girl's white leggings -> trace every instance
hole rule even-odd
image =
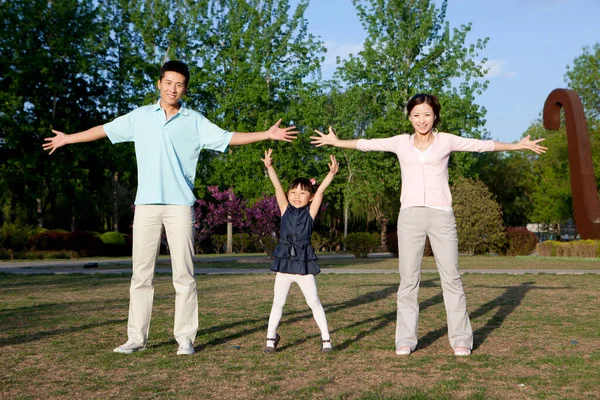
[[[274,299],[268,326],[268,338],[275,338],[276,332],[283,313],[283,309],[292,283],[296,282],[299,286],[303,294],[308,305],[313,312],[313,316],[321,332],[321,336],[323,340],[330,340],[327,322],[324,310],[317,293],[317,287],[314,275],[300,275],[281,273],[277,272],[274,287]]]

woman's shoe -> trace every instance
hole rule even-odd
[[[280,335],[278,334],[277,333],[275,338],[267,338],[267,342],[271,341],[272,343],[273,341],[273,346],[266,346],[264,352],[268,353],[272,353],[277,351],[276,350],[278,344],[280,340]]]
[[[325,340],[322,340],[322,347],[321,352],[326,353],[331,352],[333,349],[331,344],[331,340],[329,339]],[[329,343],[329,346],[324,345],[327,343]]]
[[[456,356],[460,356],[465,357],[463,356],[468,356],[471,354],[471,350],[469,348],[465,347],[458,347],[454,349],[454,355]]]

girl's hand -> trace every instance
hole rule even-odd
[[[261,157],[261,159],[264,163],[265,167],[268,168],[272,166],[272,160],[271,153],[272,155],[272,150],[270,147],[267,152],[266,150],[265,153],[265,157],[263,160]]]
[[[530,140],[530,135],[529,135],[520,140],[518,144],[520,145],[522,149],[527,149],[539,154],[545,153],[547,149],[547,147],[541,146],[537,144],[545,139],[546,138],[542,138],[534,140]]]
[[[339,140],[332,127],[330,125],[329,130],[329,134],[326,135],[318,130],[313,131],[320,136],[311,136],[311,144],[315,145],[318,147],[325,145],[335,146]]]
[[[329,168],[331,173],[334,175],[339,171],[339,165],[334,155],[330,155],[331,164],[328,163]]]

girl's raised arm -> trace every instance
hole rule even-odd
[[[266,168],[270,179],[274,187],[275,191],[276,199],[278,203],[282,217],[288,205],[288,202],[286,194],[283,188],[273,167],[271,155],[272,155],[272,150],[270,147],[269,150],[265,152],[265,158],[261,159],[264,163]]]
[[[324,196],[324,192],[331,183],[335,175],[339,169],[339,165],[334,155],[330,155],[331,165],[328,162],[329,172],[323,181],[318,188],[313,198],[312,202],[310,206],[310,215],[314,220],[320,208]]]

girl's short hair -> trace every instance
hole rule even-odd
[[[429,105],[433,110],[434,114],[434,118],[433,127],[435,127],[441,122],[440,115],[441,105],[437,97],[433,95],[427,94],[416,94],[409,100],[406,106],[407,115],[409,115],[414,107],[420,104],[424,103]]]
[[[308,179],[306,178],[301,177],[294,179],[290,184],[288,189],[288,193],[293,189],[299,186],[300,186],[302,190],[306,190],[312,194],[314,194],[316,189],[312,182]]]

